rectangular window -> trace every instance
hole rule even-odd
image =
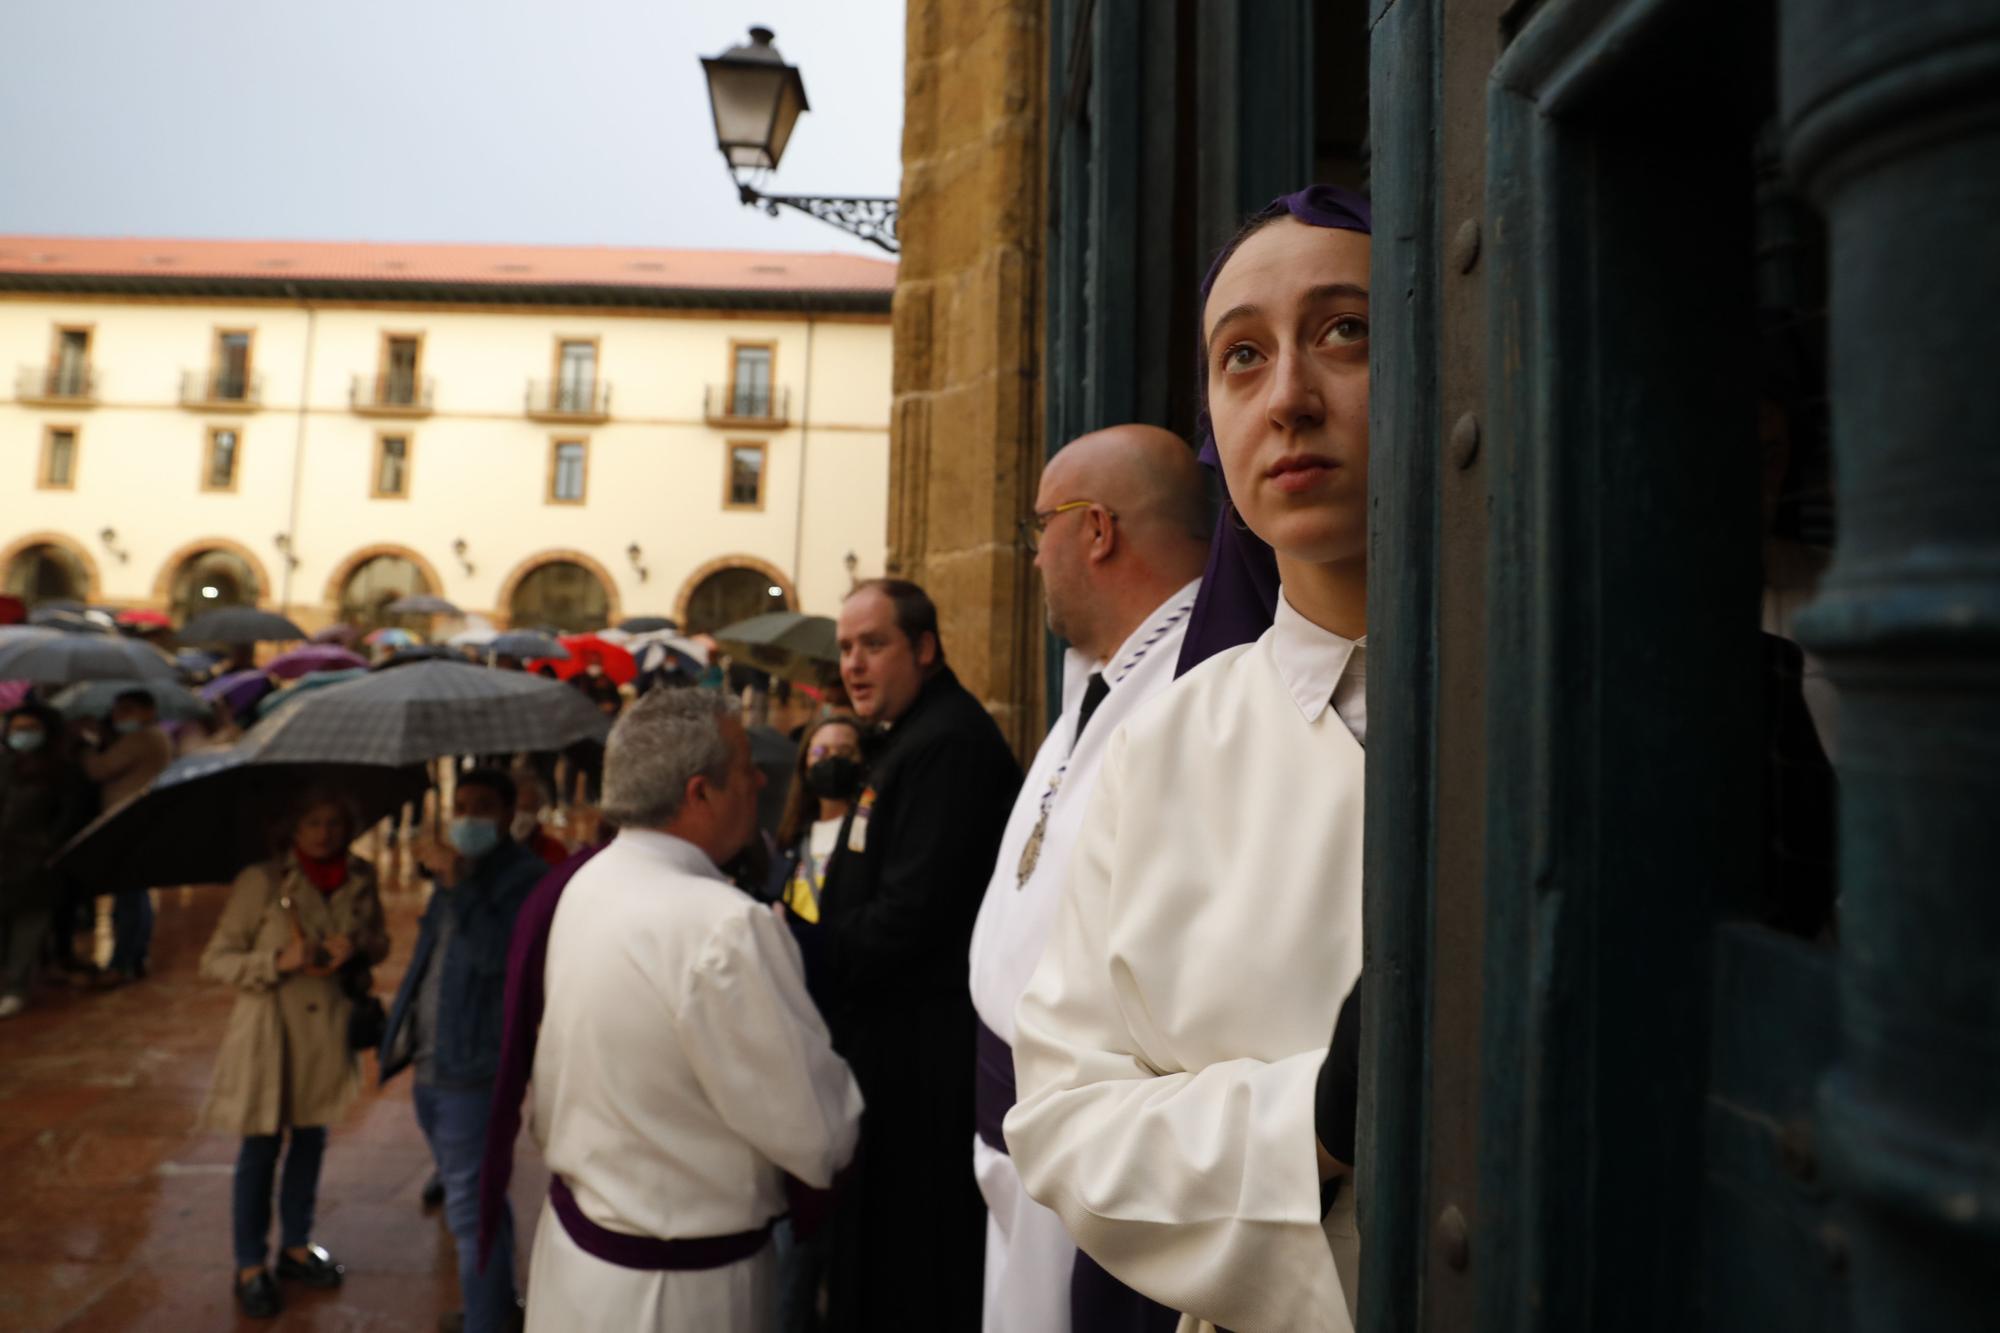
[[[75,427],[51,426],[46,430],[39,486],[48,489],[75,489],[78,454],[78,436]]]
[[[774,349],[770,344],[739,344],[734,347],[731,386],[731,416],[750,418],[768,418],[772,416],[772,372]]]
[[[764,500],[762,489],[767,448],[761,443],[731,443],[728,447],[727,484],[724,507],[762,509]]]
[[[229,426],[210,429],[203,471],[203,489],[211,491],[232,491],[236,489],[240,455],[240,436],[237,429]]]
[[[561,503],[582,503],[585,497],[587,454],[586,441],[558,441],[553,444],[550,475],[549,501]]]
[[[555,410],[567,412],[587,412],[592,411],[597,374],[597,345],[594,341],[565,340],[558,342]]]
[[[86,397],[89,391],[88,377],[91,329],[83,327],[58,328],[51,374],[50,392],[53,396],[70,397]]]
[[[406,498],[409,492],[410,440],[406,435],[378,436],[372,495],[377,498]]]
[[[243,330],[219,330],[217,333],[210,395],[214,401],[242,401],[248,397],[252,332]]]
[[[379,389],[378,403],[387,406],[408,406],[416,404],[421,339],[410,335],[385,335],[382,362],[382,379]]]

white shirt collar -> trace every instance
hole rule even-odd
[[[1107,662],[1092,660],[1074,648],[1066,649],[1063,680],[1063,711],[1070,714],[1078,706],[1091,673],[1103,672],[1112,688],[1128,677],[1168,636],[1173,629],[1191,614],[1201,583],[1198,578],[1189,582],[1165,599],[1122,643]],[[1174,641],[1174,652],[1178,655],[1179,643]]]
[[[1270,633],[1272,660],[1306,721],[1315,723],[1340,693],[1339,711],[1345,723],[1360,736],[1357,720],[1365,727],[1365,639],[1351,640],[1317,626],[1291,607],[1281,588]]]
[[[683,873],[721,880],[727,879],[703,850],[685,839],[655,829],[637,828],[622,828],[617,835],[617,842]]]

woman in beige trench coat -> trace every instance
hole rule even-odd
[[[243,870],[201,960],[202,974],[239,989],[220,1050],[213,1087],[201,1114],[201,1127],[243,1136],[235,1171],[233,1215],[237,1299],[247,1315],[269,1319],[283,1308],[276,1281],[265,1267],[280,1143],[289,1130],[279,1202],[282,1233],[276,1276],[316,1287],[339,1286],[343,1270],[310,1236],[326,1128],[343,1113],[359,1090],[360,1074],[348,1033],[351,1005],[340,974],[381,962],[390,945],[373,869],[345,850],[359,831],[350,809],[335,797],[309,797],[300,807],[279,857]]]

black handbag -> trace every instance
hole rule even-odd
[[[348,1025],[348,1046],[354,1052],[378,1049],[386,1035],[388,1016],[382,1001],[371,992],[372,970],[357,958],[341,970],[342,987],[351,1003]]]

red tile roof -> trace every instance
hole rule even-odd
[[[198,285],[205,282],[306,283],[479,287],[650,289],[691,294],[707,291],[741,293],[892,293],[897,272],[894,261],[847,254],[598,247],[215,240],[0,235],[0,286],[15,277],[67,288],[92,279],[157,280]]]

